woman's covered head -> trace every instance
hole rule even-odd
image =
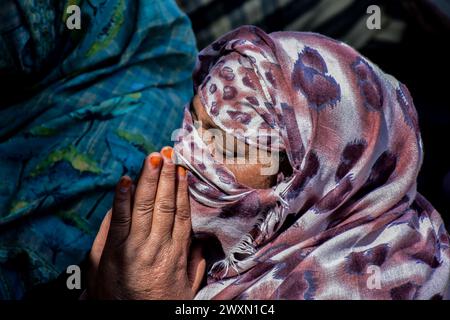
[[[387,221],[386,212],[406,210],[416,197],[416,179],[422,160],[422,150],[417,118],[413,103],[406,87],[382,71],[347,45],[317,34],[292,32],[265,33],[256,27],[246,26],[230,32],[200,52],[194,74],[196,99],[186,108],[182,134],[177,137],[176,151],[179,161],[190,169],[190,186],[194,232],[214,235],[220,242],[226,256],[213,267],[211,275],[218,277],[229,277],[249,269],[264,257],[272,261],[293,247],[316,246],[332,234],[344,233],[350,225],[362,226],[357,233],[362,237]],[[232,159],[238,158],[240,144],[247,162],[247,176],[225,162],[219,154],[230,154]],[[204,138],[208,129],[215,129],[222,138]],[[261,176],[267,176],[263,184],[251,183],[252,179],[261,181]],[[256,158],[248,159],[251,150],[257,154]],[[282,157],[286,162],[279,166]]]

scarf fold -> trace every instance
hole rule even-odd
[[[238,140],[261,150],[270,150],[272,155],[285,154],[292,169],[290,174],[279,173],[276,185],[269,189],[253,189],[238,182],[232,172],[212,153],[202,138],[188,106],[185,111],[182,132],[178,135],[175,148],[178,160],[190,169],[189,179],[194,233],[211,235],[221,244],[224,258],[216,262],[209,271],[208,284],[197,295],[197,299],[423,299],[447,297],[450,269],[449,236],[438,213],[416,190],[416,179],[422,162],[423,152],[415,107],[407,88],[345,44],[314,33],[279,32],[268,35],[256,27],[244,26],[225,35],[199,53],[194,76],[195,91],[216,126]]]

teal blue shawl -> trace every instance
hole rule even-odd
[[[171,131],[181,123],[182,107],[192,96],[191,74],[196,54],[195,42],[189,21],[173,1],[81,0],[52,1],[48,0],[18,1],[3,0],[0,12],[0,78],[4,84],[0,111],[0,298],[19,299],[33,286],[53,279],[70,265],[79,263],[89,250],[100,223],[111,204],[113,186],[122,174],[136,176],[145,155],[170,142]],[[81,9],[81,30],[69,30],[66,26],[66,7],[76,3]]]

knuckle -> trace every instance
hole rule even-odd
[[[116,225],[120,226],[124,226],[128,225],[131,219],[129,216],[122,214],[117,214],[114,210],[111,219],[111,223],[113,223]]]
[[[190,211],[185,207],[180,207],[182,208],[178,208],[176,214],[177,219],[181,220],[182,221],[186,221],[186,222],[190,221]]]
[[[148,244],[145,249],[142,253],[143,258],[148,261],[153,260],[157,260],[161,261],[167,254],[171,250],[171,246],[172,246],[170,237],[166,234],[161,234],[158,232],[151,234],[149,240]]]
[[[161,173],[161,177],[164,179],[174,179],[175,177],[175,168],[174,164],[170,163],[169,164],[165,164],[163,169]]]
[[[171,214],[174,213],[175,208],[174,205],[173,201],[171,199],[163,198],[158,201],[155,206],[157,211],[161,213]]]
[[[124,244],[123,249],[120,254],[121,254],[122,261],[128,262],[133,261],[137,261],[138,259],[141,255],[140,251],[135,249],[134,247],[128,244]]]
[[[172,244],[170,234],[157,230],[157,231],[151,233],[150,237],[151,241],[157,249],[158,254],[166,252],[171,248]]]
[[[113,218],[111,223],[118,228],[123,228],[123,229],[129,226],[130,222],[130,219],[126,218],[115,218],[114,220]]]
[[[172,245],[172,241],[169,233],[160,233],[159,235],[157,231],[155,235],[157,237],[159,244],[159,248],[160,248],[159,252],[166,254],[171,251]]]
[[[153,200],[147,199],[142,199],[138,201],[136,201],[135,206],[137,212],[144,213],[149,213],[153,212],[155,205]]]
[[[117,204],[122,204],[128,201],[128,195],[126,193],[116,192],[115,197],[114,195],[114,199],[116,203]]]

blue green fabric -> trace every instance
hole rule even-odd
[[[89,250],[102,219],[111,205],[113,188],[119,177],[126,174],[136,178],[145,155],[170,142],[171,132],[180,124],[183,106],[192,96],[191,74],[196,55],[195,41],[189,20],[172,1],[162,0],[131,1],[121,0],[67,0],[63,1],[41,0],[3,0],[0,11],[0,73],[2,82],[12,79],[23,79],[23,97],[18,101],[6,96],[0,107],[0,299],[20,299],[33,286],[55,279],[69,265],[79,263]],[[67,5],[78,4],[82,11],[81,30],[69,30],[65,24]]]

